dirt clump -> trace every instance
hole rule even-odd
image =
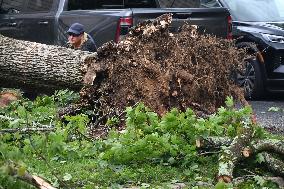
[[[6,107],[7,106],[13,102],[20,99],[21,97],[20,93],[14,91],[10,91],[6,90],[8,91],[0,91],[0,108]]]
[[[171,15],[167,14],[160,17],[152,22],[148,21],[140,24],[132,29],[123,41],[117,44],[110,42],[103,45],[98,51],[97,56],[91,58],[85,66],[86,75],[85,80],[86,86],[81,91],[82,102],[95,105],[105,114],[117,114],[125,109],[125,107],[134,105],[138,102],[142,102],[148,107],[157,113],[162,114],[174,107],[183,110],[189,107],[197,111],[208,113],[214,113],[219,107],[223,105],[227,96],[232,96],[237,100],[245,102],[242,89],[237,86],[231,79],[232,74],[232,70],[241,69],[241,64],[245,57],[245,52],[236,48],[233,41],[218,38],[208,35],[199,35],[197,32],[197,27],[186,24],[180,28],[180,32],[173,34],[169,32],[168,28],[171,22]]]

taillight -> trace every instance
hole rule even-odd
[[[233,39],[232,28],[233,27],[232,24],[232,18],[233,17],[229,16],[227,18],[228,29],[227,27],[227,39]]]
[[[133,18],[131,17],[122,17],[124,18],[120,18],[118,23],[116,32],[115,41],[116,43],[119,42],[120,38],[120,36],[125,35],[127,34],[130,27],[132,27],[133,23]]]

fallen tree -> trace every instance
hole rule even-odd
[[[151,22],[144,22],[132,29],[124,40],[118,44],[111,42],[105,44],[94,54],[58,47],[16,40],[0,36],[0,86],[29,88],[46,91],[51,91],[55,89],[68,88],[77,90],[85,86],[81,91],[81,104],[95,106],[104,114],[115,114],[119,111],[123,111],[126,106],[130,106],[140,101],[161,115],[173,107],[183,110],[189,107],[208,114],[213,112],[224,103],[226,96],[232,96],[237,100],[244,102],[243,92],[231,79],[232,70],[238,69],[245,56],[245,52],[237,49],[232,41],[205,35],[198,35],[196,27],[188,25],[183,26],[178,34],[172,34],[167,30],[171,22],[171,15],[164,15]]]
[[[99,117],[94,118],[95,124],[114,115],[120,116],[126,106],[132,106],[138,102],[142,102],[148,107],[158,113],[163,114],[173,107],[183,110],[190,107],[197,112],[208,114],[215,112],[219,107],[223,105],[227,96],[232,96],[238,101],[245,103],[242,90],[231,81],[231,70],[240,69],[241,64],[246,56],[244,51],[237,49],[232,41],[217,38],[207,35],[198,35],[196,27],[185,24],[177,34],[172,34],[167,30],[171,20],[171,15],[164,15],[152,22],[145,22],[132,29],[127,37],[118,44],[111,42],[105,44],[95,54],[63,48],[16,40],[0,36],[0,76],[1,86],[28,88],[47,92],[57,89],[68,88],[80,91],[81,99],[79,103],[66,108],[63,114],[75,113],[86,107],[95,111]],[[235,139],[219,138],[198,141],[199,147],[221,149],[220,145],[228,147],[221,150],[219,175],[219,179],[230,183],[233,179],[233,172],[238,162],[244,158],[243,152],[249,147],[248,151],[258,153],[263,150],[257,150],[257,145],[253,145],[253,128],[245,128]],[[279,162],[263,153],[268,165],[274,165],[270,162]],[[28,128],[24,130],[3,130],[3,132],[29,132],[34,130]],[[282,170],[284,166],[280,163],[274,170]],[[283,151],[283,146],[274,149],[278,152]],[[262,149],[266,149],[271,147],[263,145]]]
[[[82,81],[83,74],[80,70],[80,65],[85,61],[84,57],[91,53],[80,51],[75,51],[63,47],[53,46],[31,42],[12,39],[0,35],[0,86],[5,87],[28,89],[31,90],[46,93],[52,93],[54,90],[67,88],[75,90],[79,90],[83,86]]]

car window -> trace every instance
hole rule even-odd
[[[224,0],[224,2],[229,9],[234,18],[239,21],[244,21],[273,22],[277,22],[281,21],[281,23],[284,19],[284,1],[282,0],[248,0],[250,1],[244,0],[233,1],[231,0]]]
[[[3,0],[2,3],[1,9],[4,13],[8,13],[13,14],[22,12],[24,9],[26,0]]]
[[[155,0],[125,0],[124,3],[124,7],[127,8],[155,8],[157,7],[156,2]]]
[[[156,1],[154,0],[91,0],[93,1],[87,0],[69,0],[68,5],[68,10],[83,10],[102,9],[111,9],[130,8],[152,8],[156,7]]]
[[[163,8],[195,8],[200,6],[200,0],[159,0],[160,7]]]
[[[200,0],[200,6],[206,8],[210,8],[221,7],[217,0]]]
[[[93,1],[87,0],[69,0],[68,3],[68,10],[90,10],[95,9],[112,8],[123,8],[123,0],[91,0]]]
[[[52,9],[53,1],[54,0],[29,0],[29,1],[27,5],[27,10],[26,8],[25,12],[48,12]]]

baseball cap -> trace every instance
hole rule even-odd
[[[82,24],[78,23],[75,23],[71,25],[67,32],[68,33],[73,33],[78,35],[84,33],[84,26]]]

